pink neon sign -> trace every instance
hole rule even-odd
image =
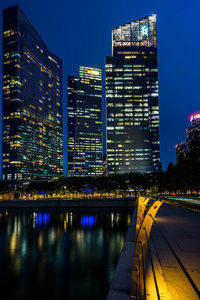
[[[190,122],[194,121],[192,120],[200,119],[200,112],[198,112],[189,116]]]

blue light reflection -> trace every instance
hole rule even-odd
[[[96,217],[92,216],[82,216],[81,219],[81,227],[86,228],[90,228],[96,226]]]
[[[35,222],[36,228],[43,226],[41,225],[47,226],[49,223],[50,215],[47,213],[38,213],[36,216]]]

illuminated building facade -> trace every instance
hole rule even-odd
[[[195,114],[190,115],[189,120],[190,118],[190,127],[186,129],[186,137],[187,151],[193,150],[192,149],[193,146],[198,147],[200,151],[200,112],[197,113],[193,113]]]
[[[180,158],[181,157],[185,157],[186,151],[186,142],[185,141],[181,142],[182,143],[176,145],[175,147],[176,151],[176,161],[178,162]]]
[[[63,174],[63,139],[62,116],[62,61],[47,49],[47,47],[21,10],[18,6],[13,6],[3,11],[3,158],[2,171],[3,179],[9,183],[14,184],[20,180],[25,180],[30,177],[39,176],[50,177]]]
[[[186,143],[185,141],[180,143],[180,144],[175,145],[176,153],[176,161],[178,162],[181,157],[188,157],[188,154],[192,152],[194,152],[198,153],[198,157],[200,160],[200,116],[200,112],[196,112],[198,113],[191,114],[189,117],[190,125],[191,126],[186,129]]]
[[[68,176],[89,176],[102,175],[102,166],[103,162],[102,155],[102,74],[101,69],[86,67],[79,67],[79,77],[68,76]]]
[[[147,172],[158,171],[160,164],[159,117],[158,94],[158,77],[157,54],[157,40],[156,15],[149,16],[115,28],[112,31],[112,57],[106,57],[106,91],[107,113],[107,150],[108,174],[136,172],[146,173]]]

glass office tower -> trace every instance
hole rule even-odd
[[[159,130],[158,82],[157,51],[157,42],[156,15],[149,16],[115,28],[112,31],[112,57],[106,57],[106,91],[107,113],[107,152],[108,174],[136,172],[146,173],[158,170],[160,163]]]
[[[190,128],[189,126],[186,130],[186,151],[190,152],[191,151],[195,150],[195,148],[200,148],[200,112],[198,112],[193,114],[189,116],[190,124]],[[200,158],[200,153],[199,156]]]
[[[3,11],[3,161],[2,168],[3,179],[12,184],[19,180],[25,180],[30,177],[39,176],[46,177],[50,177],[63,174],[63,151],[62,106],[62,61],[47,49],[47,47],[21,10],[18,6],[13,6]]]
[[[103,171],[102,144],[102,74],[101,69],[86,67],[79,67],[79,77],[68,76],[68,176],[89,176],[102,175]]]

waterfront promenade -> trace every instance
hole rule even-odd
[[[160,207],[153,221],[145,259],[144,278],[144,282],[140,281],[140,285],[144,284],[144,297],[135,294],[135,299],[143,299],[152,300],[150,299],[193,300],[200,299],[200,208],[198,202],[189,207],[178,206],[173,202],[170,204],[164,202]],[[133,258],[136,245],[137,238],[135,232],[136,220],[137,214],[135,211],[125,242],[108,295],[107,300],[125,300],[130,299],[131,291],[131,286],[133,283],[133,271],[135,266],[133,266]]]

